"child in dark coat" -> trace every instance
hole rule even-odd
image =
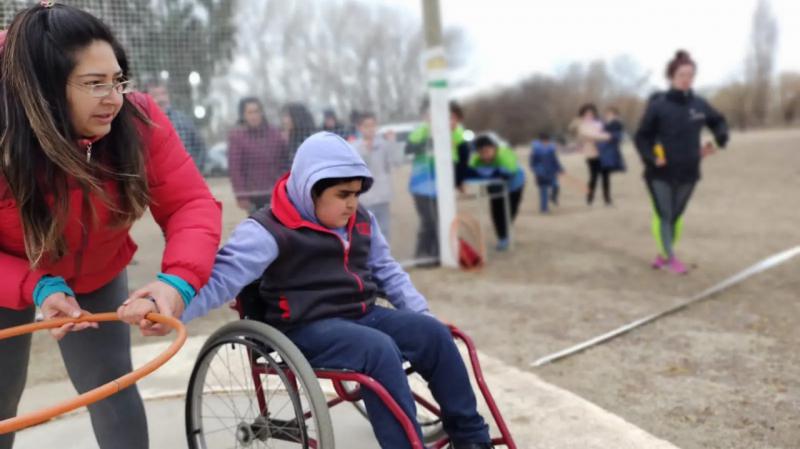
[[[558,177],[564,170],[559,160],[555,144],[551,141],[550,136],[546,133],[541,133],[538,139],[532,143],[532,150],[530,156],[530,166],[535,176],[540,198],[540,213],[549,213],[549,201],[558,206],[559,185]]]

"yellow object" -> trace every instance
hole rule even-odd
[[[655,145],[653,150],[655,155],[657,159],[665,159],[665,151],[663,146],[659,143]]]

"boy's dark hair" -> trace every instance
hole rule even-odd
[[[459,121],[463,121],[464,117],[463,107],[455,100],[451,100],[449,103],[449,112],[456,117]],[[425,97],[421,104],[420,113],[423,114],[429,112],[430,104],[429,98]]]
[[[430,103],[429,99],[426,95],[422,100],[420,104],[420,111],[419,109],[420,114],[424,114],[428,112],[429,111]]]
[[[358,118],[357,124],[360,125],[366,120],[368,119],[377,120],[375,113],[367,111],[368,112],[361,112]]]
[[[592,103],[586,103],[581,106],[579,110],[578,116],[580,117],[584,116],[587,112],[591,111],[595,117],[598,117],[598,111],[596,105]]]
[[[482,148],[490,146],[496,148],[498,147],[497,143],[495,142],[493,138],[487,135],[480,135],[474,139],[473,144],[474,148],[478,150]]]
[[[456,101],[452,99],[449,103],[449,109],[450,113],[456,117],[461,122],[464,118],[464,114],[463,109],[460,104]]]
[[[539,140],[543,141],[547,141],[551,140],[550,134],[547,132],[540,132],[538,135]]]
[[[336,186],[336,185],[348,183],[359,179],[363,183],[359,194],[367,191],[371,186],[371,179],[361,176],[357,176],[355,177],[324,178],[318,181],[312,186],[312,197],[316,198],[322,195],[323,192],[329,188]]]

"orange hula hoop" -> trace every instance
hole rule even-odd
[[[150,313],[145,317],[151,321],[169,326],[178,333],[177,337],[167,349],[149,362],[129,373],[74,398],[62,402],[50,407],[0,421],[0,434],[12,432],[43,423],[57,416],[106,398],[133,384],[160,367],[176,354],[183,345],[187,337],[186,329],[180,321],[174,318],[154,313]],[[30,333],[41,330],[56,328],[68,323],[116,321],[118,317],[115,312],[85,315],[75,319],[69,318],[54,319],[0,330],[0,340]]]

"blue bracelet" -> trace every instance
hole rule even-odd
[[[42,303],[51,295],[55,293],[61,292],[68,296],[76,297],[73,291],[66,283],[63,277],[57,276],[44,275],[37,283],[34,289],[33,298],[34,303],[37,307],[41,307]]]
[[[194,288],[187,282],[178,276],[164,273],[158,273],[157,279],[175,288],[180,294],[184,303],[187,307],[196,295]]]

